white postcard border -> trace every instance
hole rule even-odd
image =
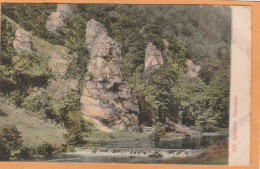
[[[229,134],[229,165],[240,165],[246,166],[250,165],[250,127],[251,99],[251,6],[232,6],[232,34],[231,41],[232,39],[231,48],[231,74],[230,107]]]

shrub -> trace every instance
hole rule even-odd
[[[120,151],[120,149],[113,149],[113,153],[119,153]]]
[[[0,151],[1,149],[0,156],[0,160],[9,160],[11,156],[11,152],[14,150],[17,150],[22,144],[21,134],[15,126],[7,126],[3,128],[1,132],[0,130]]]
[[[159,153],[154,153],[156,154],[152,154],[147,157],[150,157],[159,158],[164,157]]]
[[[157,146],[157,144],[160,140],[162,138],[165,136],[165,132],[166,128],[161,122],[157,122],[155,126],[155,132],[154,130],[153,134],[150,135],[150,139],[156,142],[155,143]]]
[[[0,116],[4,117],[7,116],[8,116],[0,107]]]
[[[43,142],[39,147],[38,145],[37,150],[40,155],[42,155],[47,156],[52,155],[53,151],[55,150],[53,146],[49,143],[45,142]]]
[[[26,147],[22,147],[20,150],[20,159],[27,160],[28,159],[32,159],[33,157],[33,153],[31,148]]]
[[[98,149],[96,148],[95,147],[92,151],[94,152],[92,153],[96,153]]]
[[[101,149],[100,152],[108,152],[110,150],[108,149]]]

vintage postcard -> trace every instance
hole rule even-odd
[[[252,7],[231,5],[124,4],[44,3],[1,3],[1,44],[0,67],[0,162],[82,163],[150,164],[250,166],[251,93],[251,29]]]

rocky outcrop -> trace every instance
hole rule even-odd
[[[187,75],[189,79],[193,79],[197,77],[198,77],[199,73],[200,69],[201,71],[201,66],[194,64],[193,61],[189,60],[187,60],[186,63],[188,68]]]
[[[102,130],[106,127],[104,131],[111,130],[133,130],[134,126],[138,124],[138,115],[139,111],[138,104],[135,94],[130,87],[129,83],[120,65],[121,51],[119,46],[107,35],[107,31],[103,25],[93,19],[87,22],[86,35],[86,46],[90,54],[90,60],[88,64],[88,71],[85,77],[85,83],[83,93],[81,99],[83,114],[85,118],[92,119],[95,124]]]
[[[71,17],[72,13],[72,9],[70,5],[68,4],[58,4],[57,7],[56,11],[51,14],[48,18],[46,24],[46,30],[47,30],[53,33],[57,34],[57,31],[61,31],[66,25],[64,21],[69,18]]]
[[[67,18],[71,16],[72,16],[72,9],[70,5],[68,4],[57,4],[57,8],[56,11],[62,13],[63,14],[65,18]]]
[[[34,47],[30,36],[29,33],[21,29],[17,29],[15,35],[15,39],[13,41],[13,45],[14,49],[18,50],[16,51],[22,51],[20,52],[27,51],[34,51],[35,49]]]
[[[107,60],[111,60],[112,58],[110,57],[112,57],[118,60],[121,58],[121,52],[120,47],[106,34],[108,34],[106,28],[101,24],[92,19],[93,20],[88,21],[86,31],[86,46],[88,50],[91,54],[91,58],[96,57],[101,57]]]
[[[145,54],[145,71],[150,71],[150,72],[160,68],[163,64],[163,57],[161,51],[157,49],[155,45],[154,45],[150,42],[149,42],[146,49]]]

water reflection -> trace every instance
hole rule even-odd
[[[148,141],[142,141],[120,142],[112,142],[104,144],[94,147],[90,147],[86,149],[77,148],[77,151],[72,153],[67,153],[54,155],[50,157],[42,159],[39,161],[48,162],[73,162],[96,163],[152,163],[160,163],[163,159],[173,157],[183,157],[194,156],[199,155],[202,151],[202,149],[211,145],[228,139],[228,135],[221,135],[217,136],[204,136],[200,138],[194,138],[176,139],[169,141],[159,141],[156,147],[154,142]],[[161,154],[161,157],[154,157],[153,154]]]

